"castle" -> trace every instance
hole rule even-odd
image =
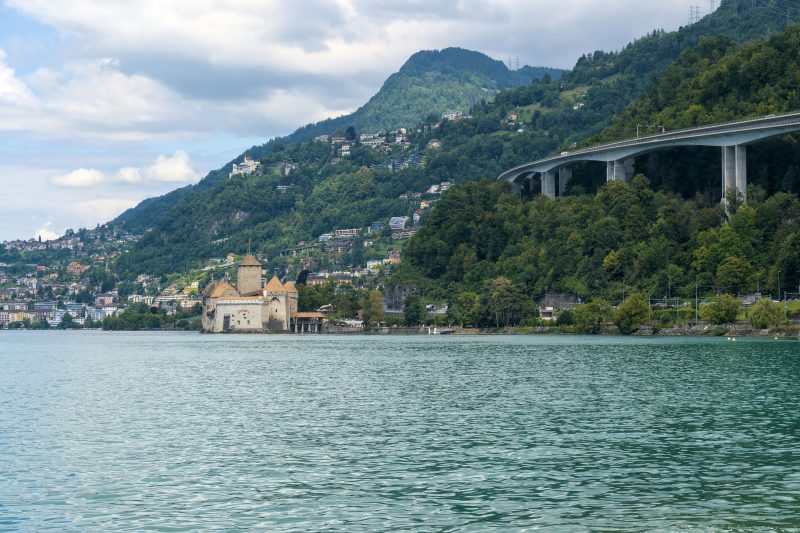
[[[321,317],[310,317],[308,313],[298,313],[298,291],[291,282],[283,283],[275,276],[266,285],[262,285],[262,266],[259,260],[252,255],[248,255],[239,263],[236,289],[226,281],[213,282],[203,291],[202,331],[213,333],[230,332],[279,332],[308,331],[309,321],[314,325],[321,326]]]

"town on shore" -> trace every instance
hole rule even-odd
[[[596,298],[586,302],[574,294],[550,291],[534,301],[502,277],[493,280],[482,294],[464,292],[448,300],[432,298],[395,275],[403,262],[404,245],[425,223],[432,209],[454,184],[445,182],[402,193],[396,198],[402,207],[392,216],[363,227],[333,227],[311,240],[300,240],[289,248],[271,249],[269,254],[228,255],[209,259],[191,271],[163,276],[141,273],[131,280],[122,280],[113,272],[113,263],[142,238],[111,224],[68,232],[55,240],[17,240],[0,244],[0,329],[40,329],[175,330],[220,333],[320,333],[399,332],[474,333],[478,332],[699,335],[762,335],[796,337],[800,328],[800,294],[784,290],[780,298],[758,292],[735,295],[703,293],[692,298],[636,293],[621,296],[615,303]],[[430,137],[442,124],[356,136],[354,131],[319,136],[313,141],[329,147],[333,166],[351,157],[351,148],[384,153],[383,171],[396,171],[425,165],[426,155],[412,148],[413,136],[427,134],[426,151],[440,150],[442,141]],[[275,171],[287,178],[301,166],[287,159],[278,169],[268,169],[245,154],[240,163],[234,163],[226,179],[235,180]],[[509,131],[525,131],[516,110],[502,119]],[[452,111],[441,118],[453,122],[472,120],[472,116]],[[286,193],[290,185],[278,185],[279,193]]]
[[[11,244],[18,250],[54,252],[60,259],[50,264],[0,264],[0,327],[7,329],[77,329],[202,331],[212,333],[519,333],[754,336],[797,337],[800,333],[800,299],[790,297],[781,302],[760,294],[707,296],[693,301],[671,296],[653,298],[643,294],[631,294],[616,305],[597,299],[587,302],[569,293],[548,293],[537,302],[524,302],[500,280],[487,294],[449,302],[430,302],[411,286],[385,286],[386,279],[401,262],[402,252],[391,248],[383,259],[368,261],[365,268],[314,271],[303,269],[295,282],[270,275],[259,258],[252,254],[210,260],[207,265],[190,276],[159,278],[141,273],[134,282],[116,283],[107,266],[135,237],[100,228],[70,234],[51,242],[18,241]],[[383,228],[377,223],[368,228],[339,230],[319,237],[321,244],[359,241],[360,247]],[[390,236],[405,230],[406,217],[389,220]],[[524,312],[525,318],[511,325],[504,314]],[[310,250],[300,248],[285,251],[294,257]],[[493,322],[480,324],[480,315],[492,314]],[[300,258],[301,267],[315,264],[307,257]]]

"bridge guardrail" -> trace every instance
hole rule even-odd
[[[566,160],[576,156],[607,150],[647,144],[663,141],[745,131],[761,128],[770,128],[791,125],[800,125],[800,112],[770,117],[764,117],[739,121],[735,121],[672,131],[668,133],[654,134],[633,139],[613,142],[573,151],[563,154],[549,157],[515,167],[501,174],[501,177],[514,171],[539,164],[544,164],[561,160]]]

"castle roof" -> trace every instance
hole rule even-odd
[[[203,296],[214,298],[219,298],[227,296],[239,296],[239,294],[233,286],[224,281],[217,281],[209,284],[203,292]]]
[[[251,254],[247,254],[241,261],[239,265],[242,266],[257,266],[261,267],[262,265],[260,261],[256,257]]]
[[[294,284],[290,282],[284,283],[284,287],[287,293],[290,293],[297,294],[298,292]]]
[[[277,277],[278,276],[274,276],[267,284],[264,288],[264,292],[285,292],[286,288],[284,286]]]

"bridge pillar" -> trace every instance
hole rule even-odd
[[[555,175],[554,171],[547,171],[542,173],[541,184],[541,194],[551,199],[554,199],[556,195],[555,186]]]
[[[735,190],[742,198],[746,202],[747,177],[746,154],[746,145],[737,145],[735,146],[723,146],[722,151],[723,191],[723,198],[726,198],[729,190]]]
[[[561,196],[565,195],[566,188],[572,177],[572,167],[563,167],[559,169],[559,190],[558,195]]]
[[[523,187],[523,182],[514,180],[513,181],[509,181],[510,184],[513,192],[519,199],[522,199]]]
[[[635,159],[624,159],[626,160],[607,161],[607,181],[630,181],[634,173],[634,167]]]
[[[635,170],[635,159],[630,158],[625,160],[624,161],[625,181],[630,182],[634,176]]]

